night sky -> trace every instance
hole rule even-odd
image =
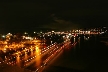
[[[103,0],[75,0],[67,1],[69,0],[58,1],[54,0],[46,1],[40,1],[40,2],[36,0],[32,1],[21,2],[17,1],[13,2],[5,1],[7,2],[0,2],[0,32],[16,30],[24,30],[29,29],[27,30],[34,29],[42,27],[40,28],[45,28],[62,29],[66,30],[69,29],[82,28],[91,27],[108,26],[108,13],[107,8],[108,10],[107,1],[106,2]]]

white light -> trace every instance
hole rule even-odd
[[[77,30],[76,30],[77,32],[79,31]]]
[[[12,33],[7,33],[10,34]]]
[[[52,32],[54,32],[53,30]]]
[[[68,34],[71,35],[71,33]]]
[[[100,32],[103,33],[105,32]]]
[[[40,33],[42,33],[41,31]]]
[[[69,38],[69,36],[66,37]]]
[[[28,34],[26,31],[24,34]]]
[[[1,36],[4,38],[5,38],[5,35]]]
[[[35,31],[34,33],[36,33]]]

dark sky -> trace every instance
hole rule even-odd
[[[36,0],[27,2],[21,2],[17,1],[13,2],[5,1],[7,2],[0,2],[0,32],[3,31],[15,30],[30,29],[38,27],[50,28],[65,29],[71,29],[75,28],[90,27],[107,26],[108,26],[108,16],[108,11],[107,0],[106,2],[103,0],[70,0],[72,1],[64,0],[58,1],[54,0],[46,1],[39,1]]]

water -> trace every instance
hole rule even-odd
[[[75,46],[70,49],[65,49],[61,56],[53,63],[50,65],[46,71],[47,72],[52,72],[50,71],[57,72],[77,72],[75,71],[80,72],[108,72],[108,68],[107,70],[108,64],[108,57],[107,59],[108,51],[108,47],[106,46],[102,43],[100,43],[100,38],[97,36],[93,36],[89,38],[89,40],[86,39],[85,41],[83,37],[81,37],[79,42],[78,42],[76,46]]]

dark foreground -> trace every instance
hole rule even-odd
[[[77,43],[77,45],[71,48],[70,49],[66,48],[59,57],[54,60],[56,61],[54,61],[50,64],[48,64],[46,70],[45,68],[44,72],[108,72],[108,47],[104,44],[99,41],[101,41],[99,37],[93,36],[88,40],[83,40],[85,39],[81,38],[79,43]]]

